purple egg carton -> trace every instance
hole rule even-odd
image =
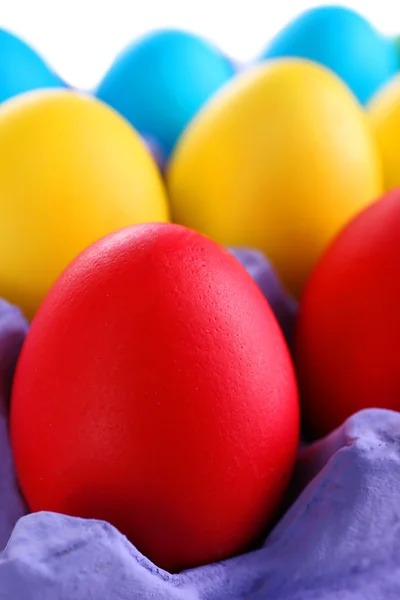
[[[294,329],[297,313],[297,302],[285,291],[281,282],[271,264],[262,252],[249,248],[230,248],[229,250],[247,271],[257,284],[274,313],[289,346],[291,348]]]
[[[160,145],[155,138],[144,133],[141,137],[147,149],[150,153],[162,175],[166,167],[167,161],[165,156],[162,150]]]
[[[300,450],[289,493],[290,507],[258,549],[222,562],[185,571],[179,574],[170,574],[156,567],[110,524],[46,512],[29,514],[19,490],[14,470],[8,432],[9,393],[14,367],[28,326],[19,310],[0,300],[0,550],[0,600],[370,600],[399,600],[400,593],[400,415],[390,411],[370,409],[354,415],[340,428],[324,439]],[[264,274],[260,281],[266,281],[270,267],[260,253],[253,256],[242,254],[238,257],[252,274]],[[273,306],[272,285],[264,292]]]

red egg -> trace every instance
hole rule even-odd
[[[31,509],[55,511],[83,517],[103,519],[118,527],[142,552],[161,567],[176,570],[222,559],[244,550],[274,517],[292,471],[298,440],[299,419],[297,386],[289,352],[272,311],[250,276],[227,250],[196,232],[173,224],[139,225],[108,236],[82,253],[56,282],[37,313],[20,356],[12,394],[11,423],[12,442],[20,485]]]
[[[375,407],[400,410],[400,189],[387,194],[358,215],[339,235],[330,246],[312,274],[301,302],[295,342],[295,360],[297,368],[305,422],[314,437],[322,436],[337,427],[350,415],[364,408]]]

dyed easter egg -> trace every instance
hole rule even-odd
[[[262,60],[280,57],[297,57],[312,60],[329,68],[342,78],[362,104],[367,102],[371,96],[397,72],[398,66],[396,46],[392,39],[383,35],[364,17],[351,9],[339,6],[324,6],[308,9],[287,25],[268,45],[261,56]]]
[[[97,242],[81,254],[57,280],[34,318],[17,367],[11,404],[12,442],[20,484],[30,508],[109,521],[131,540],[139,550],[158,565],[172,571],[219,560],[245,550],[274,518],[294,464],[298,441],[299,415],[296,381],[288,349],[273,313],[252,278],[227,250],[195,232],[173,224],[152,224],[126,228]]]
[[[400,248],[400,189],[395,189],[358,215],[337,237],[318,264],[308,284],[301,302],[295,345],[295,356],[302,397],[305,421],[313,436],[321,436],[337,427],[350,415],[364,408],[375,407],[400,411],[400,356],[399,352],[400,328],[400,273],[398,267]]]
[[[31,318],[53,282],[72,259],[94,241],[119,228],[144,221],[165,221],[168,217],[165,192],[157,167],[138,135],[125,120],[100,101],[66,90],[27,93],[2,104],[0,108],[0,295],[23,308],[25,315]]]
[[[123,115],[140,132],[155,139],[159,144],[164,155],[168,156],[184,128],[205,102],[224,84],[235,74],[234,64],[221,51],[208,41],[188,32],[176,30],[160,30],[149,34],[132,44],[119,55],[99,85],[96,93],[99,98],[109,104]]]
[[[400,148],[399,144],[400,128],[400,76],[398,75],[378,93],[374,96],[368,106],[368,112],[371,124],[375,135],[383,166],[385,189],[389,190],[393,189],[400,185]]]
[[[181,138],[167,168],[167,181],[173,220],[202,232],[227,246],[249,246],[263,251],[274,267],[286,289],[294,296],[298,296],[310,271],[329,242],[343,225],[382,192],[382,173],[375,142],[364,114],[348,89],[334,74],[315,64],[300,60],[280,60],[263,64],[239,75],[209,102],[192,122]]]
[[[400,66],[400,35],[398,35],[393,38],[393,39],[395,46],[397,55],[398,63],[398,70]]]
[[[36,51],[19,38],[6,30],[0,28],[0,102],[22,93],[33,90],[45,88],[64,88],[65,84],[43,59],[36,52]]]

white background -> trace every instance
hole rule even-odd
[[[66,81],[78,87],[89,89],[98,82],[118,52],[136,37],[152,29],[169,26],[182,28],[199,33],[211,39],[233,58],[245,62],[255,57],[271,37],[294,16],[306,8],[326,3],[305,0],[0,0],[0,25],[21,36],[38,50]],[[392,34],[400,33],[400,0],[347,0],[346,5],[360,11],[385,33]]]

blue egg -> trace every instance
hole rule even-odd
[[[167,158],[178,138],[188,123],[206,101],[235,74],[235,68],[232,62],[213,45],[207,41],[193,34],[177,30],[162,30],[151,33],[127,48],[115,61],[101,82],[96,92],[97,97],[110,105],[127,119],[140,133],[156,140]]]
[[[64,82],[55,74],[37,53],[32,48],[19,38],[3,29],[0,29],[0,103],[19,94],[33,90],[45,88],[51,88],[66,87]]]
[[[282,57],[297,57],[312,60],[328,67],[344,80],[362,104],[365,104],[378,89],[397,73],[398,67],[395,45],[393,41],[379,32],[366,19],[356,12],[347,8],[338,6],[325,6],[307,10],[285,27],[270,43],[261,56],[261,60]]]

